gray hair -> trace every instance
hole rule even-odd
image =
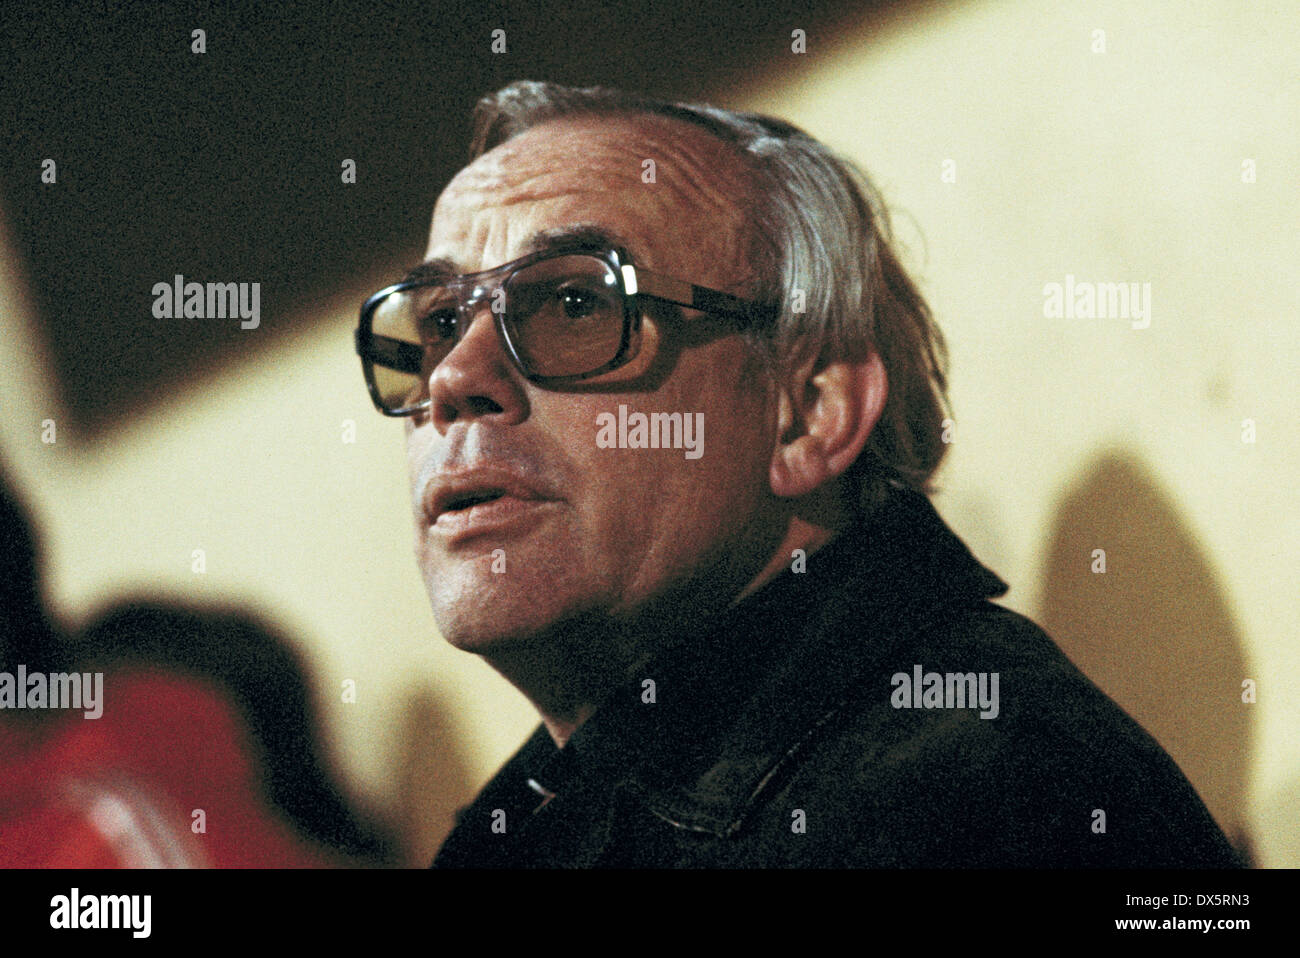
[[[888,395],[882,415],[862,453],[845,474],[846,484],[857,492],[849,504],[867,514],[886,497],[889,485],[901,485],[930,495],[932,477],[948,448],[941,435],[947,412],[947,347],[925,301],[891,249],[888,218],[882,201],[864,173],[795,126],[775,118],[696,104],[675,104],[603,87],[580,89],[533,81],[518,81],[480,100],[475,109],[470,160],[525,130],[558,117],[574,115],[653,115],[677,119],[701,127],[735,148],[754,176],[754,204],[750,212],[755,232],[751,258],[756,279],[752,297],[775,308],[771,324],[746,332],[747,339],[772,374],[791,370],[808,361],[860,360],[877,351],[888,376]]]

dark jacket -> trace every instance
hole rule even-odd
[[[666,623],[666,632],[685,637],[603,705],[560,751],[541,727],[465,810],[434,862],[434,867],[1233,867],[1239,860],[1190,784],[1156,741],[1073,666],[1045,633],[1026,618],[988,601],[1008,587],[977,562],[922,495],[898,489],[872,519],[853,526],[807,559],[806,572],[790,569],[733,608],[703,634],[692,634],[689,623]],[[998,676],[996,711],[956,697],[978,687],[980,673],[991,706],[993,672]],[[927,694],[904,701],[919,667]]]

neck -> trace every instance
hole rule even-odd
[[[638,678],[637,672],[658,652],[708,627],[711,621],[789,569],[795,549],[809,556],[829,542],[843,526],[845,516],[836,496],[828,492],[824,497],[802,502],[784,516],[784,522],[760,534],[764,546],[758,550],[739,549],[749,560],[741,564],[733,554],[644,604],[633,616],[618,619],[585,617],[564,624],[507,649],[495,649],[488,658],[491,665],[530,700],[557,746],[561,748],[612,692]],[[767,556],[760,567],[754,562],[754,554]]]
[[[609,624],[584,619],[551,630],[506,649],[495,649],[485,656],[494,669],[529,699],[557,746],[562,748],[571,736],[594,712],[598,704],[623,681],[629,663],[637,657],[623,632]]]

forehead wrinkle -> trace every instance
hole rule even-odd
[[[584,192],[649,191],[652,198],[665,186],[686,206],[704,206],[738,220],[750,186],[741,160],[726,144],[682,122],[654,117],[616,120],[611,124],[633,134],[625,137],[609,127],[596,130],[581,126],[581,116],[542,123],[497,146],[464,169],[453,181],[455,189],[481,193],[494,205],[508,206]],[[541,151],[528,148],[539,131],[559,132],[568,139],[577,162],[558,168],[553,160],[558,146],[552,138]],[[642,181],[643,163],[647,158],[656,162],[656,181],[650,184]]]
[[[557,204],[556,214],[567,221],[603,223],[633,238],[651,241],[641,261],[653,270],[657,258],[652,230],[691,219],[722,248],[747,248],[743,234],[753,228],[748,211],[753,187],[745,161],[730,145],[685,122],[659,117],[603,118],[594,126],[591,118],[578,116],[547,121],[520,133],[474,160],[454,177],[435,206],[435,224],[443,203],[477,220],[478,214],[530,204]],[[504,227],[508,244],[517,239],[512,216],[502,224],[472,223],[471,236],[455,229],[461,240],[487,241]],[[656,161],[656,182],[644,183],[642,162],[648,158]],[[719,287],[743,292],[750,280],[738,274]],[[748,255],[734,265],[742,273],[749,273]]]
[[[637,141],[622,140],[611,142],[602,138],[603,154],[596,154],[596,159],[609,158],[621,178],[629,181],[631,188],[646,191],[653,197],[665,187],[685,205],[692,207],[704,206],[729,216],[740,214],[744,198],[744,182],[733,164],[737,161],[726,153],[725,145],[718,143],[716,152],[690,139],[668,140],[652,135],[644,135]],[[642,179],[643,163],[647,158],[655,161],[655,182],[646,184]],[[706,136],[687,129],[690,136]]]
[[[666,140],[653,136],[645,136],[644,143],[650,150],[635,151],[638,157],[635,167],[639,181],[642,161],[648,158],[656,160],[656,183],[643,185],[652,188],[665,182],[687,200],[708,205],[729,212],[740,212],[748,190],[747,179],[740,160],[727,145],[681,122],[673,126],[687,130],[687,137]],[[669,173],[667,180],[659,174],[665,165]]]

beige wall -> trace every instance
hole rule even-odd
[[[955,438],[936,503],[977,554],[1014,586],[1005,603],[1041,621],[1081,665],[1171,749],[1226,828],[1247,832],[1262,864],[1300,866],[1300,698],[1300,604],[1293,547],[1299,536],[1296,388],[1298,87],[1293,54],[1300,18],[1289,5],[1168,1],[1132,5],[1111,1],[1070,4],[998,3],[943,7],[880,31],[808,37],[809,53],[792,54],[753,88],[711,94],[720,102],[784,115],[863,163],[899,212],[898,234],[952,346]],[[2,448],[43,525],[51,599],[73,625],[110,599],[132,591],[257,608],[300,639],[316,670],[313,678],[341,774],[357,796],[407,832],[413,862],[428,860],[451,818],[535,723],[527,703],[479,661],[449,649],[439,639],[413,562],[400,424],[372,413],[349,338],[360,299],[389,276],[360,277],[313,332],[279,343],[89,449],[40,443],[41,420],[62,417],[44,381],[24,278],[6,253],[0,275]],[[1153,317],[1145,330],[1120,319],[1053,319],[1043,316],[1043,284],[1077,280],[1151,283]],[[1258,682],[1258,702],[1241,703],[1241,679]],[[191,551],[205,549],[207,573],[191,572]],[[1090,572],[1096,548],[1106,549],[1107,573]],[[345,679],[357,681],[358,702],[341,701]],[[1256,161],[1258,181],[1242,183],[1244,159]],[[1254,419],[1257,441],[1242,442],[1242,420]],[[1106,53],[1093,53],[1094,29],[1105,30]],[[940,178],[946,159],[955,160],[956,182]]]

